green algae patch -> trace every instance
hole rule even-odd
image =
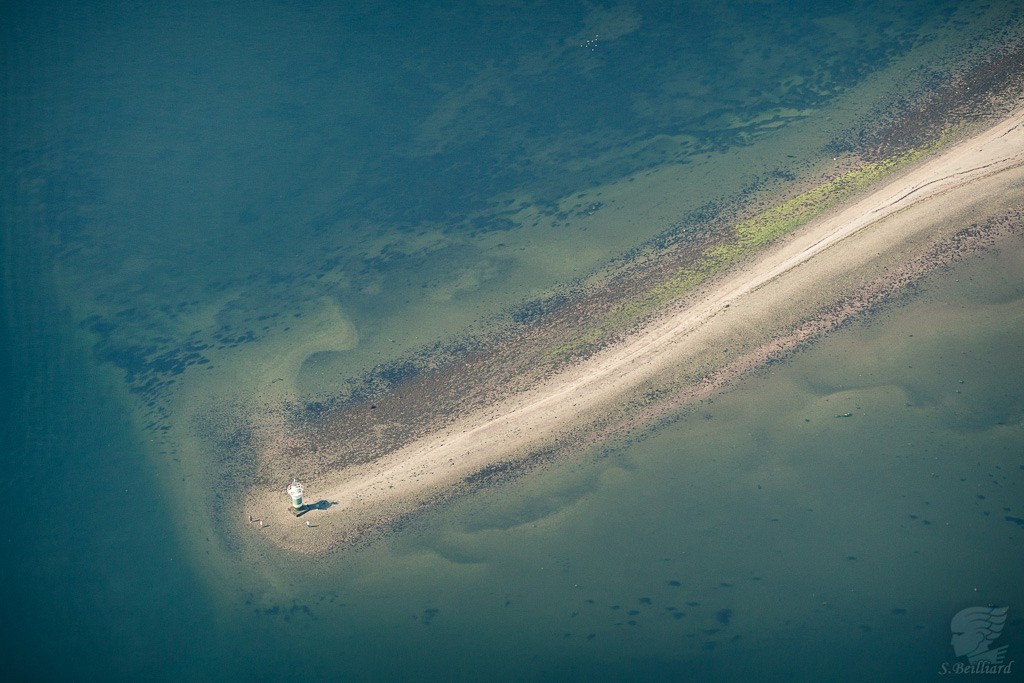
[[[619,303],[602,319],[569,342],[558,346],[552,353],[556,356],[565,357],[580,354],[629,329],[658,312],[664,306],[680,298],[711,278],[726,271],[770,243],[786,235],[880,181],[946,145],[952,136],[944,134],[930,143],[895,156],[866,164],[735,223],[727,236],[703,250],[694,262],[682,268],[638,297]]]

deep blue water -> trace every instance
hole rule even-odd
[[[3,536],[5,678],[16,680],[192,677],[198,661],[211,654],[211,614],[204,604],[204,589],[188,568],[167,513],[172,504],[156,484],[124,407],[92,369],[95,365],[61,306],[57,306],[44,282],[50,263],[37,242],[42,237],[32,225],[5,233],[5,312],[2,338],[2,450],[4,457],[3,493],[11,505]]]
[[[13,679],[253,679],[287,675],[380,678],[673,678],[691,675],[752,680],[769,668],[780,678],[915,678],[946,657],[948,613],[971,599],[965,581],[976,580],[987,600],[1013,600],[1009,569],[946,568],[957,601],[940,600],[941,580],[912,591],[916,575],[962,541],[904,521],[937,495],[953,499],[945,519],[982,499],[996,526],[978,526],[978,539],[1006,538],[992,558],[1019,560],[1020,519],[1018,454],[1019,403],[1002,372],[973,373],[993,393],[968,426],[934,448],[961,456],[979,447],[977,500],[930,484],[931,462],[904,468],[905,491],[849,490],[901,516],[879,519],[801,573],[777,565],[779,551],[750,538],[746,492],[729,488],[756,476],[760,442],[737,444],[728,426],[664,434],[591,464],[435,515],[388,546],[320,568],[295,568],[294,581],[273,582],[285,559],[243,569],[189,517],[216,460],[183,446],[191,409],[270,386],[262,368],[288,370],[300,394],[319,395],[372,367],[443,340],[581,276],[764,177],[796,174],[823,155],[824,146],[901,75],[915,84],[1021,18],[1019,3],[936,2],[654,3],[593,5],[578,3],[235,3],[11,2],[2,8],[3,219],[2,452],[4,456],[3,665]],[[810,466],[800,471],[826,522],[795,521],[778,533],[778,547],[817,558],[850,509],[827,499],[834,481]],[[883,422],[854,430],[852,442],[877,447],[885,435],[933,430],[949,405],[928,399],[935,411],[903,427]],[[674,442],[705,439],[708,451],[727,454],[720,469],[673,465]],[[772,431],[741,408],[793,381],[787,377],[736,398],[735,429]],[[810,364],[799,397],[830,396],[828,363]],[[1001,359],[1019,338],[996,329],[969,340]],[[790,450],[809,461],[829,448],[830,434],[814,433]],[[686,495],[657,483],[699,476],[720,486],[720,497],[681,485]],[[795,519],[811,504],[782,487],[773,503]],[[840,588],[849,556],[867,557],[849,580],[863,592],[850,599]],[[689,592],[689,621],[667,616],[676,587]],[[877,660],[899,658],[900,647],[923,652],[892,670]],[[850,475],[868,479],[888,473],[884,460]],[[886,561],[903,568],[888,594]],[[880,539],[906,532],[889,556]],[[799,432],[782,426],[774,438],[783,443]],[[914,360],[938,378],[945,366]],[[751,587],[763,573],[769,599]],[[726,500],[735,516],[715,511]]]

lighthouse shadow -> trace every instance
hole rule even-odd
[[[339,503],[335,501],[320,500],[318,502],[305,505],[306,509],[310,511],[315,510],[326,510],[330,507]]]

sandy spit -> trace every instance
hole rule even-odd
[[[795,234],[710,284],[696,300],[675,308],[630,337],[525,392],[461,417],[453,424],[370,463],[337,471],[305,484],[308,502],[327,501],[328,505],[297,518],[290,513],[285,481],[275,490],[254,489],[247,495],[241,515],[260,520],[262,538],[283,548],[307,554],[344,546],[399,520],[446,493],[473,488],[466,481],[485,468],[521,461],[605,423],[644,387],[670,388],[673,394],[697,396],[710,375],[721,378],[724,367],[748,372],[752,352],[779,339],[791,339],[811,311],[826,309],[883,272],[891,273],[921,256],[921,245],[981,215],[1005,210],[1008,197],[1019,204],[1024,190],[1024,107],[993,126],[946,149],[828,215],[816,219]],[[261,428],[273,432],[275,425],[268,422]]]

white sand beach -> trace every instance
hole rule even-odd
[[[782,330],[791,329],[813,311],[838,300],[857,286],[914,258],[930,240],[969,225],[974,216],[997,213],[1024,195],[1024,110],[1018,110],[996,125],[944,149],[808,225],[704,288],[698,297],[671,310],[644,329],[524,393],[463,416],[453,424],[369,464],[345,468],[316,480],[304,481],[308,503],[323,500],[335,503],[296,519],[290,512],[285,480],[276,490],[251,490],[241,515],[263,520],[262,537],[284,548],[304,553],[328,550],[409,513],[487,467],[521,460],[563,438],[567,433],[597,424],[640,387],[663,383],[674,391],[688,390],[679,382],[680,368],[701,368],[701,373],[713,373],[738,357],[711,353],[727,340],[741,338],[740,354],[754,353]],[[275,457],[275,448],[269,444],[263,457]]]

